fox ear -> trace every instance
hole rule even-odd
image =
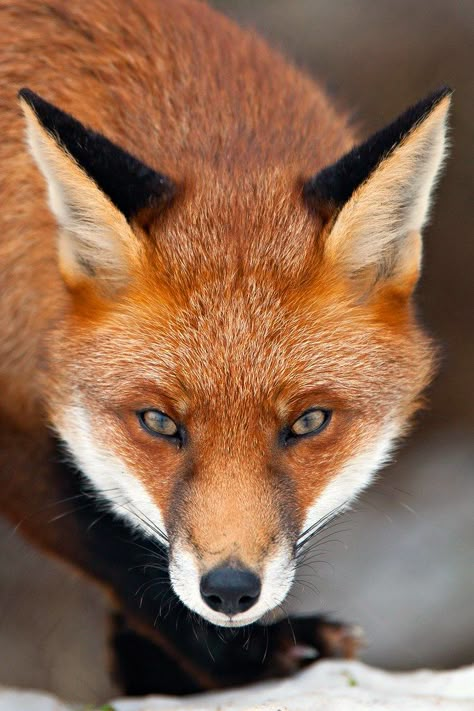
[[[143,208],[157,205],[172,198],[173,186],[170,180],[148,167],[101,135],[85,127],[81,123],[42,99],[28,89],[21,89],[19,96],[27,125],[27,137],[30,150],[47,183],[50,207],[60,226],[59,255],[61,272],[71,288],[93,279],[103,291],[112,292],[127,283],[131,261],[139,248],[138,238],[133,234],[129,221]]]
[[[333,165],[325,169],[305,185],[305,199],[333,209],[336,215],[325,242],[325,255],[330,261],[339,263],[352,279],[362,278],[365,286],[387,279],[407,296],[411,293],[419,275],[421,251],[421,230],[428,218],[431,196],[446,150],[446,120],[450,102],[451,90],[443,88],[408,110],[390,125],[350,152]]]

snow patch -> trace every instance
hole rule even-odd
[[[358,661],[342,661],[329,660],[319,662],[290,679],[265,683],[230,691],[209,693],[178,699],[174,697],[149,697],[141,699],[122,699],[110,702],[115,711],[313,711],[401,711],[472,711],[474,707],[474,665],[452,671],[435,671],[425,670],[403,673],[386,672],[366,665]],[[12,690],[0,688],[0,711],[77,711],[78,707],[68,705],[47,694]]]

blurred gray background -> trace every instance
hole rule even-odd
[[[216,0],[212,4],[247,25],[257,28],[271,43],[324,83],[339,106],[350,111],[363,136],[384,125],[410,104],[440,85],[449,83],[455,90],[452,123],[452,153],[439,193],[431,225],[425,232],[424,275],[418,293],[424,323],[443,345],[441,370],[430,391],[430,408],[418,418],[417,428],[391,464],[350,513],[344,515],[330,531],[294,592],[301,609],[327,611],[342,619],[363,625],[368,643],[362,658],[380,666],[403,669],[425,666],[450,667],[474,661],[474,329],[473,138],[472,134],[473,90],[474,2],[464,0]],[[43,558],[20,540],[16,533],[3,526],[0,531],[0,682],[49,689],[71,699],[91,701],[115,692],[104,672],[106,627],[104,604],[99,592],[60,564]]]

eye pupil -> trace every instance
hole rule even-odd
[[[329,420],[331,415],[330,411],[320,408],[316,408],[308,411],[299,417],[293,424],[290,429],[292,435],[297,436],[301,436],[309,434],[315,434],[323,429]]]
[[[170,437],[176,436],[178,433],[178,427],[175,422],[171,418],[161,411],[150,409],[138,413],[139,418],[145,428],[153,434],[157,434]]]

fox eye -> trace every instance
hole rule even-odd
[[[290,436],[300,437],[306,435],[318,434],[328,423],[331,417],[331,412],[332,411],[320,408],[315,408],[307,411],[300,416],[290,427]]]
[[[152,409],[148,409],[137,413],[138,418],[144,429],[153,435],[160,435],[166,437],[175,437],[179,434],[179,430],[178,426],[171,417],[158,410]]]

